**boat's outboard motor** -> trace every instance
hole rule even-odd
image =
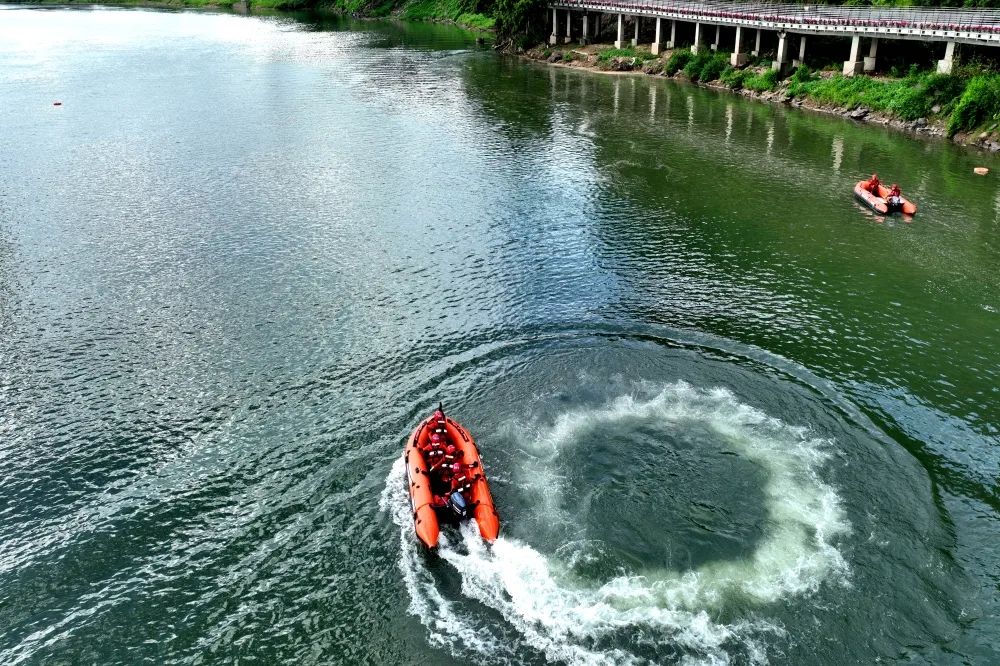
[[[465,519],[469,517],[469,507],[464,497],[461,492],[456,491],[451,493],[448,504],[449,508],[456,519],[461,520]]]

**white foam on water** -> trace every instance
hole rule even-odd
[[[664,386],[636,385],[635,395],[624,395],[597,409],[582,409],[563,414],[530,445],[533,461],[523,475],[526,489],[540,497],[556,519],[570,520],[569,510],[562,505],[562,480],[554,461],[580,443],[595,426],[652,419],[668,428],[693,423],[717,433],[720,445],[761,467],[767,477],[763,490],[770,527],[753,554],[743,559],[709,563],[686,572],[651,568],[591,585],[565,574],[582,552],[570,545],[547,555],[516,539],[500,537],[490,548],[481,541],[474,524],[462,526],[459,541],[443,539],[437,554],[460,574],[463,599],[458,602],[444,598],[426,567],[413,533],[402,460],[397,462],[388,479],[381,503],[401,529],[401,571],[411,599],[410,611],[428,627],[431,642],[447,647],[455,656],[483,655],[491,662],[518,661],[517,644],[505,636],[508,628],[489,627],[474,605],[460,610],[456,603],[478,602],[498,612],[521,639],[553,661],[575,664],[641,664],[649,661],[619,646],[625,642],[646,647],[653,654],[671,654],[683,663],[728,664],[737,650],[740,662],[767,663],[766,638],[783,632],[778,624],[757,616],[727,623],[716,620],[730,599],[757,604],[764,610],[766,604],[816,592],[825,580],[848,585],[848,567],[835,542],[851,530],[834,487],[822,480],[819,473],[833,444],[747,406],[726,389],[701,390],[682,382]]]
[[[401,554],[399,566],[411,600],[408,611],[417,617],[428,628],[430,644],[448,647],[457,657],[467,651],[479,654],[491,654],[499,648],[500,642],[487,627],[475,626],[468,616],[458,610],[455,603],[446,598],[437,588],[437,583],[425,564],[422,549],[414,534],[410,504],[406,484],[406,470],[404,460],[400,457],[393,466],[380,500],[380,509],[390,514],[395,524],[401,528]],[[442,534],[438,544],[442,552],[449,547],[447,534]]]

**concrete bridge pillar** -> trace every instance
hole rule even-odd
[[[946,44],[945,58],[937,62],[937,72],[943,74],[951,74],[954,66],[954,57],[956,42],[951,41]]]
[[[670,40],[666,43],[666,48],[671,49],[676,48],[676,20],[671,20],[671,29]]]
[[[848,77],[856,75],[862,72],[863,62],[858,60],[860,48],[860,36],[855,34],[852,38],[852,44],[849,59],[844,62],[843,71],[843,75]]]
[[[871,40],[869,52],[868,56],[864,58],[863,69],[864,72],[874,72],[876,67],[876,57],[879,38],[872,38]]]
[[[734,67],[741,67],[745,65],[748,59],[746,54],[742,52],[742,27],[737,25],[736,31],[734,51],[731,55],[730,60],[730,64]]]
[[[582,33],[580,41],[581,45],[585,45],[590,42],[589,19],[589,12],[584,12],[583,17],[582,29]]]
[[[806,44],[806,35],[800,35],[800,44],[799,55],[798,59],[793,59],[792,64],[792,68],[797,68],[803,64],[804,64],[804,59]]]
[[[552,11],[552,32],[549,39],[549,43],[552,45],[558,44],[558,23],[557,10],[553,8]]]
[[[759,57],[761,50],[760,43],[761,45],[761,29],[757,28],[756,31],[755,46],[751,53],[752,57]]]
[[[634,18],[635,23],[634,28],[634,36],[631,41],[632,46],[634,47],[638,45],[640,25],[640,18],[637,14]]]
[[[564,43],[571,43],[571,27],[572,13],[570,10],[566,10],[566,31],[564,39]]]
[[[715,38],[714,43],[709,47],[713,51],[717,51],[719,46],[720,41],[720,37],[721,25],[716,25]]]
[[[624,18],[623,14],[618,14],[617,37],[614,43],[614,47],[618,49],[622,48],[624,42],[623,35],[623,26]]]
[[[695,26],[695,30],[694,41],[691,47],[691,53],[697,54],[701,49],[701,23],[696,21]]]
[[[660,52],[661,34],[661,18],[657,16],[655,26],[655,40],[651,46],[651,53],[654,55],[658,55]]]
[[[776,60],[772,62],[772,69],[776,70],[780,73],[784,71],[788,63],[787,55],[788,45],[787,32],[779,32],[778,37],[779,39]]]

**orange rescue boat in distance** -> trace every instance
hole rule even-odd
[[[459,521],[474,517],[483,540],[492,544],[498,536],[500,523],[492,498],[477,446],[468,431],[450,417],[445,416],[440,406],[434,415],[419,424],[408,439],[404,452],[409,492],[415,532],[419,540],[426,546],[433,549],[438,545],[441,521]],[[441,446],[434,446],[431,437],[436,434],[445,443]],[[454,466],[454,484],[444,478]],[[447,504],[435,506],[435,498],[447,498]],[[444,451],[449,444],[455,449],[449,454]]]
[[[891,206],[888,200],[890,192],[889,188],[880,183],[878,187],[878,197],[865,187],[868,181],[858,181],[854,188],[854,192],[855,196],[868,206],[877,212],[883,214],[887,214],[898,211],[906,215],[912,215],[916,213],[917,209],[916,205],[904,197],[900,196],[900,204],[897,206]]]

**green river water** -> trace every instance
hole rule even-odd
[[[1000,167],[995,159],[949,145],[658,79],[604,76],[503,58],[454,27],[305,16],[259,16],[143,10],[0,8],[0,664],[996,664],[1000,631],[1000,187],[995,176],[974,177],[973,166]],[[413,537],[400,457],[405,437],[438,401],[477,437],[503,524],[500,540],[487,549],[470,526],[446,530],[438,553],[424,553]],[[851,199],[852,184],[875,170],[921,206],[913,222],[874,216]]]

